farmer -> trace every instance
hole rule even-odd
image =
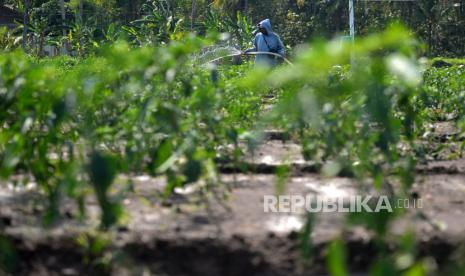
[[[272,31],[271,23],[269,19],[265,19],[257,25],[258,31],[254,39],[254,47],[245,51],[244,54],[247,54],[253,52],[269,52],[278,54],[284,58],[285,52],[284,46],[280,38],[277,34]],[[277,57],[273,55],[265,54],[257,54],[254,62],[258,65],[273,67],[277,65]]]

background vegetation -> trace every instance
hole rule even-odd
[[[424,59],[424,55],[457,57],[465,55],[465,6],[459,2],[434,0],[403,2],[357,2],[357,31],[361,38],[354,44],[338,40],[322,41],[347,33],[347,1],[68,1],[32,1],[0,1],[27,15],[16,30],[1,29],[0,38],[0,175],[4,180],[19,174],[25,177],[18,186],[32,178],[46,197],[43,226],[51,227],[63,216],[62,205],[63,197],[74,200],[82,218],[86,217],[86,198],[95,196],[101,211],[100,229],[105,231],[124,223],[124,209],[121,202],[132,189],[130,180],[121,190],[113,188],[118,175],[148,174],[152,176],[163,176],[167,183],[163,196],[168,198],[175,188],[201,182],[207,191],[220,184],[218,175],[226,162],[239,171],[248,171],[243,165],[245,152],[252,152],[263,139],[262,128],[278,128],[302,146],[302,153],[307,161],[313,161],[324,176],[347,175],[377,188],[391,190],[393,199],[406,196],[415,178],[415,165],[425,160],[421,145],[415,142],[426,133],[426,124],[449,119],[459,128],[463,127],[465,74],[463,59]],[[273,71],[253,69],[249,61],[239,65],[200,66],[195,57],[210,47],[228,45],[243,49],[250,44],[253,23],[269,16],[288,47],[302,44],[292,52],[294,66],[282,66]],[[428,266],[428,259],[418,254],[412,233],[407,233],[388,251],[388,224],[404,212],[393,213],[354,214],[346,221],[350,225],[362,225],[375,233],[376,247],[375,261],[367,270],[374,275],[425,275],[442,271]],[[334,275],[347,275],[344,241],[338,239],[329,244],[327,256],[328,271]],[[17,270],[14,243],[4,236],[0,224],[0,265],[3,270],[13,273]],[[304,258],[311,259],[311,217],[302,234],[301,247]],[[44,58],[46,45],[55,45],[64,55],[51,58]],[[264,113],[263,99],[273,93],[273,109]],[[451,268],[459,275],[463,265],[458,258]],[[289,168],[284,168],[276,174],[284,179]],[[400,20],[407,28],[389,23]],[[409,262],[399,262],[399,258],[406,256]],[[400,189],[392,189],[394,183],[400,183]]]
[[[303,1],[299,0],[273,1],[235,0],[231,1],[215,0],[176,0],[146,1],[102,0],[96,1],[76,0],[68,1],[54,0],[50,1],[40,0],[1,0],[0,5],[8,5],[19,12],[26,13],[28,40],[35,38],[38,42],[40,55],[44,43],[56,43],[66,36],[72,48],[82,54],[83,48],[88,48],[90,42],[111,38],[112,32],[128,28],[129,35],[135,35],[134,31],[150,33],[154,36],[161,35],[161,28],[165,34],[182,30],[194,31],[202,35],[209,30],[226,31],[241,25],[237,17],[238,13],[247,17],[249,23],[256,23],[265,18],[271,18],[277,31],[282,37],[286,45],[293,46],[317,37],[331,38],[337,35],[348,35],[348,1],[334,0]],[[424,52],[429,56],[465,56],[465,5],[462,1],[432,0],[420,1],[356,1],[355,10],[357,35],[363,35],[382,30],[392,21],[399,21],[414,31],[419,39],[428,45]],[[149,37],[150,42],[154,42],[156,37]],[[237,36],[241,33],[232,32]],[[246,37],[247,43],[251,37]]]

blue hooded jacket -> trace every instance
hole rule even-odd
[[[247,51],[270,52],[276,53],[284,57],[285,53],[285,49],[283,44],[279,36],[272,31],[271,23],[269,19],[265,19],[259,23],[259,26],[265,28],[267,31],[267,35],[260,32],[255,36],[254,41],[254,48],[247,50]],[[255,63],[258,65],[275,66],[277,62],[275,56],[263,54],[258,54],[255,59]]]

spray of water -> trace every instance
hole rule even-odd
[[[237,56],[241,55],[242,52],[234,47],[230,46],[221,46],[223,47],[218,47],[206,49],[200,54],[194,58],[197,64],[205,65],[203,64],[213,63],[224,58],[230,57]]]

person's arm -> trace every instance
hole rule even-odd
[[[278,46],[277,53],[283,57],[285,57],[285,49],[284,45],[279,36],[277,36],[278,42]]]

